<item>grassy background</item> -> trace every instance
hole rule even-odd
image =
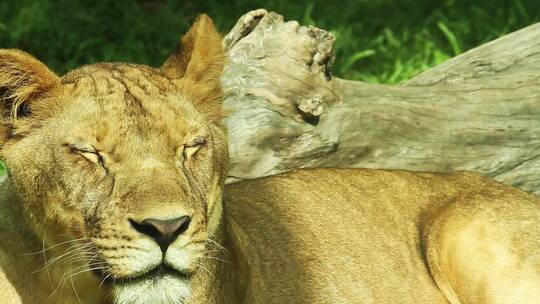
[[[203,1],[141,0],[137,1],[117,0],[49,0],[1,0],[0,5],[0,48],[20,48],[32,53],[60,74],[84,64],[102,61],[123,61],[159,65],[173,49],[180,34],[184,32],[198,13],[206,12],[213,18],[221,32],[227,32],[241,15],[249,10],[261,7],[276,11],[289,20],[297,20],[304,24],[315,25],[332,31],[337,38],[334,74],[341,77],[379,83],[397,83],[409,78],[462,52],[500,36],[538,21],[540,16],[540,0],[476,0],[472,1],[456,0],[415,1],[405,0],[343,0],[339,2],[326,0],[297,1],[283,0],[213,0]],[[4,170],[0,163],[0,173]]]
[[[240,0],[179,1],[153,0],[128,1],[124,0],[56,0],[2,0],[0,4],[0,48],[21,48],[37,56],[61,74],[83,64],[102,61],[125,61],[159,65],[174,47],[180,34],[184,32],[197,13],[206,12],[213,18],[222,32],[227,32],[241,14],[255,8],[264,7],[284,15],[286,19],[314,25],[330,30],[336,35],[336,63],[334,72],[337,76],[373,82],[396,83],[409,78],[466,50],[490,40],[538,21],[540,16],[540,0],[476,0],[472,1],[454,0],[418,1],[402,0],[344,0],[340,1]]]

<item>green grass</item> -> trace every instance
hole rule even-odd
[[[335,46],[336,56],[334,74],[345,78],[384,83],[398,83],[473,47],[538,21],[540,14],[540,1],[477,0],[473,1],[450,0],[444,1],[372,0],[314,1],[291,1],[287,0],[183,1],[149,0],[130,1],[114,0],[107,1],[35,0],[5,0],[0,2],[0,48],[21,48],[37,56],[60,74],[84,64],[102,61],[123,61],[159,65],[174,47],[180,34],[185,31],[197,13],[206,12],[212,16],[223,33],[229,30],[240,15],[251,9],[262,7],[277,11],[289,20],[297,20],[304,24],[312,24],[332,31],[337,38]]]

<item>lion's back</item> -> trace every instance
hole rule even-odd
[[[419,188],[437,188],[434,174],[415,174],[407,172],[370,170],[310,169],[228,185],[224,194],[225,217],[241,243],[247,243],[246,255],[249,260],[250,275],[259,278],[251,288],[260,296],[266,294],[283,300],[298,299],[306,302],[337,303],[369,302],[374,299],[378,303],[437,303],[442,297],[430,278],[429,272],[418,249],[419,235],[414,218],[419,212],[419,207],[408,207],[406,200],[428,200],[428,194],[418,196]]]

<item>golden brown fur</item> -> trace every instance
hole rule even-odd
[[[41,63],[22,51],[0,50],[0,91],[2,118],[0,155],[11,172],[0,190],[0,287],[3,303],[306,303],[535,303],[540,297],[540,201],[533,196],[470,173],[433,174],[396,171],[319,169],[305,170],[223,186],[228,164],[225,133],[220,123],[221,114],[219,76],[224,62],[220,39],[209,18],[203,15],[182,39],[180,48],[158,69],[125,63],[104,63],[83,67],[59,78]],[[140,228],[145,219],[171,219],[190,215],[189,226],[165,249],[154,240],[154,229]]]

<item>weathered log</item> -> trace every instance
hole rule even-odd
[[[334,38],[330,32],[309,26],[301,26],[295,21],[284,22],[282,15],[257,9],[244,15],[224,40],[229,60],[222,79],[226,94],[225,104],[231,113],[227,119],[231,160],[230,182],[274,174],[302,167],[322,167],[326,166],[380,168],[432,171],[473,170],[540,195],[540,55],[540,24],[536,24],[476,48],[424,73],[401,85],[383,85],[344,80],[332,77],[330,72]]]

